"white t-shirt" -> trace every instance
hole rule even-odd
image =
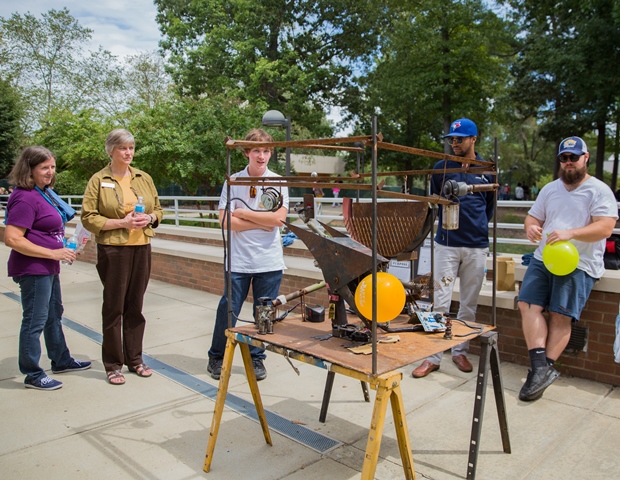
[[[542,261],[542,252],[545,246],[546,234],[556,230],[564,230],[583,227],[592,223],[592,217],[609,217],[618,218],[616,201],[612,191],[607,185],[596,178],[592,177],[572,191],[568,191],[560,178],[544,186],[528,214],[543,222],[543,235],[537,250],[533,253],[535,258]],[[584,242],[576,240],[571,240],[579,252],[579,259],[578,268],[595,278],[601,278],[605,271],[603,257],[605,246],[605,239],[595,242]]]
[[[255,229],[243,231],[232,231],[230,244],[231,266],[231,271],[235,273],[260,273],[287,269],[284,263],[282,244],[279,227],[271,230]],[[266,210],[261,204],[262,187],[256,186],[256,198],[250,198],[250,186],[231,186],[231,212],[238,208],[247,209],[248,207],[238,199],[245,201],[253,210]],[[227,182],[224,183],[220,199],[218,209],[225,210],[227,203]],[[283,197],[283,207],[288,210],[289,200],[288,187],[274,187],[280,191]],[[233,174],[232,178],[249,176],[247,166],[243,171]],[[267,169],[262,177],[280,177]]]
[[[515,189],[515,198],[518,200],[522,200],[524,197],[524,191],[523,187],[519,186],[518,185]]]

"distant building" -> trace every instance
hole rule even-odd
[[[612,154],[605,160],[604,165],[604,171],[611,173],[613,173],[614,157],[614,155]],[[591,161],[592,163],[592,158]]]
[[[316,171],[319,174],[344,174],[345,161],[342,157],[302,154],[291,154],[291,166],[293,170],[299,174],[309,174]]]

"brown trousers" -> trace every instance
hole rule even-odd
[[[97,270],[103,285],[102,330],[103,334],[102,351],[102,359],[106,372],[121,369],[124,364],[132,368],[142,363],[142,347],[146,321],[142,313],[143,301],[150,277],[151,265],[151,245],[133,246],[116,246],[97,244]]]

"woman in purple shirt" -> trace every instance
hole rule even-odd
[[[64,224],[59,210],[45,191],[55,183],[55,158],[49,150],[40,146],[32,146],[23,150],[10,175],[11,182],[16,186],[8,201],[6,215],[5,244],[12,249],[8,263],[8,274],[20,287],[23,315],[20,333],[18,363],[21,372],[26,375],[24,387],[42,390],[55,390],[62,387],[62,383],[49,377],[39,365],[41,353],[40,337],[43,332],[53,374],[89,369],[92,363],[73,359],[66,344],[61,323],[63,309],[59,277],[61,260],[71,264],[75,259],[75,252],[64,247]]]

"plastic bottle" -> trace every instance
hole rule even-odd
[[[75,251],[77,251],[78,245],[78,239],[76,235],[72,235],[66,243],[65,248]],[[72,264],[63,260],[62,263],[66,265],[70,265]]]
[[[143,197],[141,196],[137,196],[138,200],[135,206],[134,211],[136,213],[144,213],[145,211],[145,206],[143,202]]]

